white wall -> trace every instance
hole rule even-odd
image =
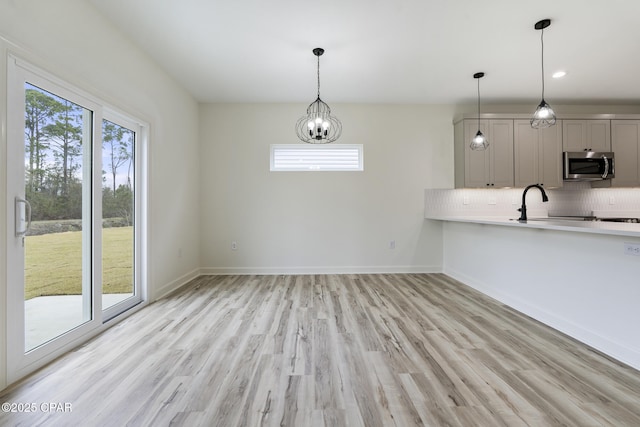
[[[640,323],[638,273],[640,269],[640,257],[623,255],[623,242],[640,243],[640,239],[630,237],[495,226],[479,224],[446,222],[444,226],[444,272],[468,285],[621,361],[640,370],[640,335],[637,330]]]
[[[199,232],[193,225],[199,222],[198,197],[199,193],[198,128],[198,103],[162,71],[143,53],[125,39],[86,2],[81,0],[33,1],[0,1],[0,58],[2,139],[0,143],[0,212],[1,236],[0,254],[4,263],[7,233],[6,226],[6,184],[4,170],[6,149],[5,76],[7,49],[64,80],[95,96],[99,97],[118,109],[138,117],[150,124],[149,165],[150,169],[149,218],[149,294],[152,299],[177,286],[197,271],[199,258]],[[5,319],[3,314],[0,327],[0,366],[5,366]],[[4,314],[6,287],[5,266],[0,264],[3,268],[0,280],[0,311]],[[6,382],[6,373],[3,368],[0,377],[0,390]],[[182,249],[182,257],[177,256]]]
[[[269,144],[302,143],[295,137],[294,124],[306,109],[306,105],[241,104],[237,105],[202,105],[200,114],[201,144],[201,264],[205,273],[366,272],[439,271],[441,264],[441,228],[439,224],[424,222],[424,188],[439,188],[453,185],[453,106],[341,105],[331,105],[333,113],[343,122],[343,135],[336,143],[364,143],[364,172],[269,172]],[[231,241],[237,241],[238,251],[231,251]],[[396,249],[388,249],[391,240],[396,241]]]

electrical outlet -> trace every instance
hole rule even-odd
[[[639,256],[640,256],[640,244],[633,243],[629,243],[625,242],[624,245],[624,252],[626,255]]]
[[[609,204],[611,205],[615,205],[615,198],[614,196],[610,196],[609,199]]]
[[[389,249],[394,249],[396,248],[396,244],[395,240],[391,240],[389,244]]]
[[[235,242],[234,240],[231,244],[231,250],[236,251],[238,248],[236,240]]]
[[[491,205],[496,205],[497,203],[497,201],[495,197],[490,197],[488,200],[488,204]]]
[[[469,205],[469,197],[467,196],[463,196],[463,205]]]

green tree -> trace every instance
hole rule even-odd
[[[75,104],[64,99],[60,103],[60,109],[56,112],[53,122],[45,126],[44,130],[48,136],[50,145],[56,162],[56,166],[55,171],[58,175],[59,179],[51,180],[60,186],[57,190],[61,196],[68,196],[69,187],[73,173],[81,167],[73,161],[82,154],[82,108]]]
[[[42,189],[45,174],[44,163],[49,145],[46,139],[46,134],[44,130],[48,123],[57,111],[60,111],[61,107],[60,103],[55,99],[47,94],[36,88],[30,89],[25,89],[25,149],[28,159],[26,166],[27,192],[32,193]]]
[[[115,197],[117,190],[116,176],[119,168],[124,165],[128,161],[130,165],[132,158],[131,154],[132,136],[129,130],[111,122],[104,120],[103,125],[102,137],[103,141],[103,150],[107,152],[109,163],[107,166],[112,176],[112,186],[113,196]]]
[[[120,184],[114,193],[110,187],[103,187],[103,204],[102,208],[103,212],[103,218],[122,218],[124,224],[129,225],[133,225],[134,202],[133,191],[128,185],[124,185]]]

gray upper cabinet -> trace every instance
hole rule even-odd
[[[456,188],[481,188],[510,187],[514,185],[513,129],[513,120],[507,119],[480,119],[480,129],[490,142],[487,150],[479,151],[474,151],[469,148],[471,140],[478,130],[478,121],[473,119],[466,119],[457,123],[454,128],[455,146],[455,182]]]
[[[640,186],[640,120],[611,120],[612,136],[612,150],[615,154],[615,178],[611,180],[612,187],[633,187]]]
[[[478,129],[478,119],[462,117],[454,122],[455,188],[485,188],[522,187],[536,183],[551,188],[563,186],[562,167],[562,151],[580,151],[615,152],[616,179],[591,182],[592,187],[640,187],[640,115],[618,115],[612,114],[568,115],[558,120],[555,126],[543,129],[531,129],[529,118],[523,114],[500,114],[488,113],[480,121],[480,128],[489,141],[489,148],[484,151],[472,151],[469,146]]]
[[[607,152],[611,151],[611,125],[610,120],[602,119],[589,119],[585,120],[562,120],[562,131],[563,151],[592,151]]]
[[[524,187],[531,184],[540,184],[547,188],[561,187],[563,183],[562,176],[562,121],[558,120],[555,126],[542,129],[532,129],[529,120],[514,120],[514,153],[515,187]]]

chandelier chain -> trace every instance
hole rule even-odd
[[[320,57],[318,54],[317,59],[317,97],[320,98]]]

